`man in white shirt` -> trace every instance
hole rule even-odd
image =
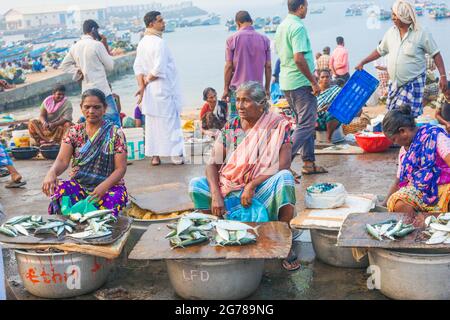
[[[180,118],[182,106],[181,91],[177,71],[173,57],[162,36],[165,29],[165,23],[160,12],[153,11],[146,14],[144,18],[146,29],[144,36],[138,44],[134,70],[140,90],[136,94],[139,98],[138,103],[142,105],[142,111],[145,116],[145,155],[152,158],[152,165],[157,165],[161,163],[160,157],[172,157],[172,161],[176,164],[183,164],[184,141]]]
[[[74,73],[74,80],[78,81],[82,80],[82,93],[87,90],[96,88],[104,92],[108,106],[107,111],[104,117],[105,119],[113,122],[120,127],[120,117],[117,106],[107,79],[107,72],[114,70],[114,61],[111,55],[110,55],[106,37],[98,33],[99,25],[94,20],[86,20],[83,24],[83,31],[84,35],[71,48],[61,64],[61,68],[65,73]]]
[[[382,41],[374,51],[359,64],[356,68],[362,70],[364,65],[378,59],[382,56],[388,56],[388,61],[387,69],[390,79],[386,104],[389,110],[397,109],[405,105],[409,105],[415,118],[423,114],[423,102],[426,80],[426,71],[427,61],[425,55],[428,53],[433,59],[440,74],[439,86],[443,93],[447,90],[447,78],[443,58],[430,32],[419,25],[417,19],[414,7],[410,2],[403,0],[397,0],[392,7],[392,18],[394,25],[385,34]]]

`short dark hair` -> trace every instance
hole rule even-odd
[[[217,96],[217,93],[215,89],[211,87],[207,87],[209,88],[204,89],[203,94],[203,100],[206,101],[207,99],[208,94],[211,92],[215,93]]]
[[[66,88],[65,86],[61,84],[58,84],[54,86],[52,92],[52,93],[61,92],[65,93],[66,92]]]
[[[155,11],[150,11],[152,12],[148,12],[144,17],[144,22],[146,27],[150,26],[149,25],[157,20],[157,17],[161,15],[161,12]]]
[[[83,32],[84,34],[88,34],[88,33],[92,32],[92,29],[99,29],[99,26],[96,21],[90,19],[85,21],[84,20],[83,27]]]
[[[328,47],[324,47],[323,52],[324,53],[326,53],[327,51],[328,55],[331,51],[331,48],[327,46]]]
[[[399,129],[403,127],[410,128],[415,128],[416,126],[415,118],[412,114],[411,107],[408,105],[402,105],[399,109],[395,109],[388,112],[384,118],[382,124],[384,133],[389,137],[391,137],[399,132]]]
[[[328,69],[321,69],[321,71],[320,69],[318,73],[319,77],[320,77],[323,72],[325,72],[329,74],[331,77],[331,71]]]
[[[340,45],[344,44],[344,38],[342,36],[338,36],[336,39],[337,44]]]
[[[104,92],[99,89],[93,88],[95,89],[89,89],[83,92],[81,99],[81,104],[83,104],[84,100],[88,97],[94,96],[98,98],[105,107],[107,106],[106,97],[104,93]]]
[[[245,23],[250,22],[248,23],[253,23],[253,21],[248,11],[240,11],[236,13],[235,20],[238,23]]]
[[[306,0],[288,0],[288,8],[289,12],[296,12],[300,6],[304,5]]]

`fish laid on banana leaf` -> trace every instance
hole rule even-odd
[[[194,212],[182,216],[177,223],[167,225],[170,230],[171,230],[166,237],[170,242],[172,248],[182,248],[193,245],[205,242],[209,240],[208,234],[213,228],[212,221],[217,219],[215,216],[207,215],[198,212]]]
[[[382,241],[387,239],[390,240],[396,240],[399,238],[403,238],[411,233],[417,229],[414,226],[409,224],[404,224],[402,218],[399,222],[395,219],[390,220],[371,225],[372,224],[366,224],[366,231],[375,239]]]
[[[206,215],[198,212],[194,212],[182,216],[177,223],[167,225],[170,230],[166,237],[170,241],[172,248],[185,247],[205,242],[212,239],[216,244],[221,246],[236,245],[243,245],[257,242],[256,241],[257,229],[243,223],[235,221],[218,220],[216,216]],[[255,234],[248,232],[252,230]]]

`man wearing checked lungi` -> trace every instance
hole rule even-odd
[[[447,91],[447,81],[445,68],[443,59],[431,34],[425,29],[418,25],[414,7],[408,2],[404,0],[399,0],[393,5],[392,12],[392,19],[394,24],[385,34],[381,42],[376,49],[355,68],[361,70],[365,64],[369,63],[383,56],[388,56],[388,72],[390,77],[387,100],[386,102],[388,110],[396,109],[403,105],[409,105],[415,118],[423,114],[423,100],[426,81],[426,54],[429,54],[433,59],[440,74],[439,85],[442,92]]]

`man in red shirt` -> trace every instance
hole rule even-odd
[[[350,77],[349,70],[349,65],[348,50],[344,46],[344,38],[340,36],[336,38],[337,46],[334,50],[330,58],[329,66],[336,80],[342,79],[346,83]]]

